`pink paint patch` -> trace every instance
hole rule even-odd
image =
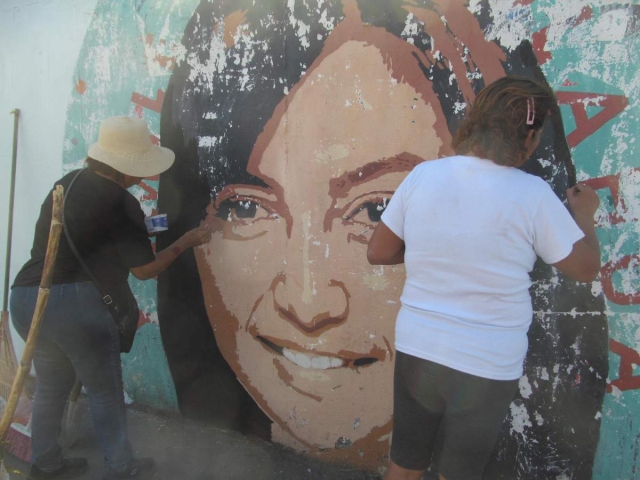
[[[163,90],[159,89],[156,93],[156,99],[152,99],[148,97],[142,95],[136,92],[132,93],[131,102],[142,108],[144,108],[160,113],[162,108],[163,103],[165,94]]]
[[[154,188],[150,186],[143,181],[138,185],[146,192],[142,199],[140,200],[145,201],[151,200],[153,201],[157,200],[158,197],[157,192]],[[153,137],[152,140],[153,142]]]
[[[532,39],[532,43],[534,52],[540,64],[540,65],[544,64],[549,60],[553,58],[551,53],[545,49],[547,41],[548,27],[546,27],[541,30],[533,34]]]
[[[578,84],[577,82],[571,82],[567,77],[561,86],[566,87],[574,86]]]
[[[138,324],[137,328],[139,329],[142,325],[149,323],[152,323],[149,315],[145,313],[141,310],[139,310],[139,315]]]
[[[75,138],[72,138],[71,142],[74,146],[78,144],[78,140],[74,137]]]
[[[573,25],[574,27],[578,25],[587,20],[591,19],[593,16],[593,12],[591,7],[589,6],[585,6],[581,11],[580,15],[577,17]]]
[[[610,338],[609,343],[610,351],[620,357],[620,362],[618,370],[618,379],[611,379],[610,383],[607,387],[607,392],[612,394],[614,386],[621,391],[634,390],[640,389],[640,376],[634,375],[634,365],[640,366],[640,354],[631,348]]]
[[[87,88],[87,85],[85,81],[81,79],[80,78],[76,84],[76,90],[80,95],[84,94]]]
[[[573,147],[588,137],[625,109],[629,103],[628,99],[624,96],[593,93],[589,92],[557,92],[557,99],[560,104],[570,104],[573,113],[576,129],[567,136],[567,140],[570,147]],[[591,117],[587,116],[586,107],[589,105],[604,107],[601,111]]]
[[[531,4],[535,1],[533,0],[515,0],[513,4],[515,6],[517,5],[526,6]]]

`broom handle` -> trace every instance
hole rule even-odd
[[[52,219],[41,281],[31,325],[26,342],[25,347],[11,391],[8,401],[0,422],[0,442],[4,441],[12,420],[27,376],[30,371],[35,348],[39,334],[45,309],[48,301],[53,274],[62,228],[62,209],[64,190],[59,184],[53,192],[53,208]]]
[[[8,219],[7,238],[5,259],[5,270],[3,296],[3,317],[5,312],[8,311],[8,298],[10,271],[10,265],[12,240],[14,204],[15,188],[16,172],[19,122],[20,110],[16,108],[10,112],[14,117],[13,145],[10,184],[9,208]]]

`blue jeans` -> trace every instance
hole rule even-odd
[[[63,459],[62,450],[58,443],[61,430],[63,412],[77,373],[88,395],[95,431],[104,453],[106,466],[117,471],[123,471],[132,457],[132,450],[127,434],[127,422],[123,391],[119,335],[114,322],[98,291],[91,282],[52,285],[33,359],[36,375],[36,387],[32,417],[32,463],[44,471],[54,471],[61,467]],[[11,294],[10,309],[15,328],[24,340],[27,336],[36,304],[39,286],[14,287]]]

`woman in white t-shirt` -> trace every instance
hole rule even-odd
[[[441,429],[443,444],[438,467],[441,480],[480,480],[517,387],[527,349],[527,334],[532,318],[529,275],[538,256],[575,280],[589,282],[597,276],[600,266],[600,251],[593,220],[599,201],[595,191],[584,185],[569,188],[567,197],[573,218],[544,180],[518,170],[536,149],[547,114],[557,99],[548,87],[528,79],[507,76],[481,90],[453,142],[457,156],[421,163],[409,174],[396,191],[370,241],[368,249],[369,263],[385,265],[405,263],[407,275],[396,325],[396,361],[394,387],[394,425],[390,464],[384,480],[419,479],[429,466],[436,437]]]

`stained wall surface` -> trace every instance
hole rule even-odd
[[[385,463],[390,441],[395,321],[404,274],[403,267],[371,267],[365,258],[366,244],[392,193],[417,159],[428,161],[451,154],[451,136],[481,87],[509,73],[545,81],[556,91],[560,108],[552,113],[540,145],[523,170],[545,179],[562,200],[566,188],[581,180],[596,189],[602,202],[596,218],[604,268],[594,284],[572,283],[541,262],[532,273],[533,320],[524,374],[487,472],[487,478],[633,479],[638,465],[639,353],[638,197],[639,63],[638,4],[603,1],[480,0],[472,1],[372,0],[316,1],[175,0],[76,2],[83,15],[73,21],[74,40],[48,40],[71,54],[74,66],[51,65],[39,78],[60,75],[67,111],[43,114],[65,124],[45,137],[59,143],[50,158],[31,157],[35,165],[62,173],[81,166],[101,119],[114,115],[136,115],[149,122],[154,139],[177,153],[176,166],[159,178],[147,181],[135,191],[146,213],[168,212],[171,229],[155,241],[163,249],[185,231],[206,220],[215,230],[210,244],[184,255],[156,281],[132,282],[141,308],[140,328],[133,352],[123,357],[127,393],[136,401],[256,434],[327,460],[375,468]],[[17,197],[30,225],[47,186],[28,191],[24,177]],[[2,46],[4,73],[21,58],[17,30],[9,29],[13,50]],[[52,2],[36,2],[38,14],[25,16],[25,6],[6,7],[20,23],[41,20]],[[32,230],[21,229],[18,259],[24,261]],[[4,151],[11,151],[6,127],[0,141]],[[41,176],[50,183],[58,176],[50,172]],[[27,123],[27,138],[38,139]],[[2,104],[12,93],[2,89]]]

